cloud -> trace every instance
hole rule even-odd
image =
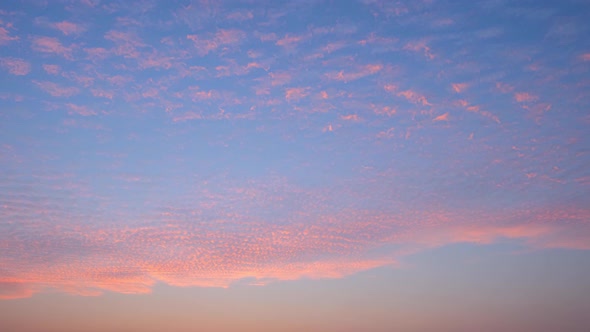
[[[220,29],[213,35],[187,35],[186,38],[192,41],[197,50],[197,53],[202,56],[206,55],[213,51],[217,51],[219,48],[224,47],[234,46],[244,41],[246,35],[243,31],[235,29]]]
[[[514,87],[508,84],[501,82],[497,82],[496,85],[496,89],[503,93],[509,93],[513,91],[514,91]]]
[[[360,119],[357,114],[350,114],[348,115],[343,115],[340,117],[342,120],[349,121],[357,122],[361,120]]]
[[[59,74],[59,73],[61,69],[59,65],[51,64],[43,64],[43,68],[48,74],[55,75]]]
[[[79,93],[79,89],[75,87],[64,87],[57,84],[53,82],[47,81],[32,81],[44,91],[55,97],[70,97]]]
[[[182,122],[192,120],[199,120],[203,119],[203,117],[200,113],[192,112],[186,112],[186,113],[173,117],[173,122]]]
[[[351,72],[345,72],[343,71],[327,73],[325,76],[330,79],[339,81],[348,82],[356,80],[362,78],[366,76],[372,75],[377,73],[383,69],[383,66],[379,64],[369,64],[359,68],[355,71]]]
[[[107,57],[111,56],[111,52],[107,49],[98,47],[99,48],[85,48],[84,50],[87,54],[89,59],[94,60],[94,61],[106,59]]]
[[[454,92],[456,93],[460,93],[467,89],[468,85],[469,84],[463,83],[453,83],[452,86]]]
[[[500,119],[496,115],[491,112],[483,110],[481,110],[481,107],[477,105],[470,105],[468,101],[464,100],[459,100],[455,103],[464,109],[469,112],[480,114],[482,116],[492,120],[497,123],[501,123]]]
[[[68,114],[75,114],[83,116],[93,116],[98,114],[84,105],[78,105],[70,103],[69,103],[65,105],[67,106],[69,110]]]
[[[426,106],[431,106],[431,105],[426,98],[426,97],[414,91],[410,90],[406,90],[398,93],[397,95],[403,97],[412,103],[416,104],[420,104]]]
[[[282,47],[289,48],[293,47],[297,44],[304,40],[304,36],[290,35],[285,35],[284,37],[278,40],[277,40],[275,44]]]
[[[241,10],[243,11],[235,11],[230,13],[225,17],[229,20],[241,22],[253,19],[254,17],[253,13],[251,11],[245,10]]]
[[[146,46],[139,36],[132,32],[115,30],[110,30],[105,34],[104,38],[113,42],[116,46],[111,50],[114,54],[128,58],[139,59],[142,53],[141,53],[140,49]],[[87,53],[90,54],[87,49]],[[96,53],[93,55],[97,55]]]
[[[3,27],[0,27],[0,45],[4,45],[7,44],[12,41],[18,40],[19,38],[15,36],[11,36],[9,31]]]
[[[309,88],[305,87],[299,87],[295,88],[287,88],[285,91],[285,99],[288,101],[296,101],[301,99],[309,95]]]
[[[423,53],[428,59],[432,60],[436,57],[432,52],[430,48],[424,40],[420,40],[422,41],[417,41],[409,42],[402,48],[405,50],[414,52]]]
[[[71,46],[67,47],[61,44],[61,43],[57,38],[49,37],[34,37],[32,40],[32,46],[33,50],[44,53],[53,54],[59,55],[67,59],[71,60],[74,58],[72,57],[73,47]]]
[[[440,121],[448,121],[449,115],[448,111],[447,113],[445,113],[434,118],[433,121],[437,122]]]
[[[590,61],[590,53],[586,53],[581,55],[578,57],[583,61]]]
[[[531,94],[527,92],[519,92],[514,94],[514,99],[518,102],[520,103],[537,101],[538,100],[538,96]]]
[[[444,210],[400,211],[394,215],[348,208],[336,213],[319,212],[324,208],[313,206],[312,201],[324,198],[312,192],[301,192],[285,186],[252,184],[245,188],[239,187],[213,192],[206,190],[196,195],[190,209],[169,207],[151,216],[149,224],[132,226],[126,225],[95,227],[66,215],[68,210],[52,212],[54,217],[60,217],[60,228],[41,222],[48,211],[30,211],[26,214],[32,222],[21,224],[18,237],[0,233],[0,240],[10,248],[7,256],[0,257],[3,268],[14,272],[12,276],[0,276],[0,298],[8,299],[28,297],[37,292],[52,289],[73,294],[96,296],[108,291],[130,294],[146,294],[158,282],[185,287],[227,287],[246,278],[254,279],[258,285],[280,280],[339,278],[376,267],[393,266],[407,252],[415,252],[455,243],[490,244],[501,238],[519,239],[531,247],[589,249],[587,232],[577,233],[567,231],[574,225],[581,225],[590,215],[588,210],[558,210],[535,209],[522,211],[517,209],[486,214],[481,211]],[[298,209],[290,223],[267,222],[255,216],[255,212],[243,213],[224,213],[228,204],[246,207],[271,208],[286,200]],[[29,208],[39,208],[30,197],[24,196],[25,205],[11,207],[15,213],[24,213]],[[27,240],[44,233],[44,242],[31,242]],[[73,251],[83,259],[71,260]],[[332,131],[333,127],[327,126],[324,131]],[[213,221],[205,216],[217,216]],[[299,201],[309,195],[308,201]]]
[[[374,105],[371,105],[373,110],[375,114],[380,115],[394,116],[397,112],[397,110],[396,109],[389,106],[386,106],[378,107]]]
[[[31,67],[30,63],[22,59],[7,57],[9,58],[0,58],[0,66],[7,70],[12,75],[22,76],[26,75],[31,71]]]
[[[398,86],[394,84],[387,84],[383,86],[384,90],[388,92],[392,93],[398,90]]]
[[[55,29],[59,30],[61,32],[65,35],[67,36],[72,35],[79,35],[87,30],[82,26],[82,25],[67,21],[63,21],[61,22],[53,23],[51,26]]]

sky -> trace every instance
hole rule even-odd
[[[0,3],[0,331],[311,331],[588,331],[590,306],[590,5],[587,0],[415,0],[181,1],[25,0]]]

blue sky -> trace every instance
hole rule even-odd
[[[12,308],[0,316],[12,328],[19,326],[17,313],[34,315],[48,298],[64,313],[76,300],[108,311],[111,301],[145,301],[149,307],[171,312],[162,302],[184,301],[181,294],[205,294],[227,307],[246,308],[245,292],[283,329],[300,319],[271,309],[274,296],[311,292],[281,309],[295,311],[322,305],[333,309],[316,320],[323,331],[348,329],[336,317],[348,316],[357,310],[325,295],[335,290],[361,302],[364,289],[376,296],[349,325],[362,330],[364,317],[382,317],[373,330],[417,330],[437,326],[442,330],[470,330],[451,318],[459,312],[469,312],[475,325],[500,319],[507,330],[554,328],[530,313],[552,311],[551,321],[567,321],[571,331],[589,326],[587,317],[568,306],[547,307],[534,293],[547,288],[556,299],[577,308],[589,308],[589,297],[580,297],[577,290],[589,288],[587,263],[590,246],[590,175],[589,96],[590,73],[589,4],[585,1],[378,1],[13,1],[0,6],[0,307]],[[486,319],[484,307],[469,308],[469,302],[482,304],[497,291],[506,296],[522,315],[514,318],[493,300],[496,311]],[[384,313],[392,306],[414,318],[423,306],[426,326],[416,318],[395,325]],[[51,330],[76,330],[90,321],[81,316],[68,324],[39,319]],[[230,313],[228,322],[260,321],[263,310],[253,310],[250,317]],[[396,305],[378,294],[397,294],[403,288],[409,306]],[[444,313],[451,294],[460,298],[455,313]],[[185,311],[176,322],[178,330],[193,326]],[[234,330],[220,320],[211,318],[210,330]],[[127,323],[130,330],[150,328],[131,318]],[[169,325],[171,313],[154,320]],[[475,285],[497,285],[479,292]],[[18,330],[36,330],[32,324]],[[129,317],[140,315],[130,308]]]

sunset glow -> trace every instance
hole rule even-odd
[[[341,1],[185,1],[27,0],[0,3],[0,331],[10,331],[323,331],[589,331],[590,298],[590,3],[584,0],[542,1],[345,0]],[[208,308],[196,318],[187,311],[190,306]],[[77,311],[77,301],[92,309],[90,314]],[[52,314],[41,313],[49,302]],[[59,319],[69,311],[72,320]]]

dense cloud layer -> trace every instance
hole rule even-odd
[[[559,8],[546,4],[502,4],[498,1],[450,6],[445,1],[349,1],[343,6],[321,1],[242,4],[200,1],[180,6],[160,2],[58,1],[0,5],[0,70],[4,71],[0,99],[0,298],[18,298],[52,290],[88,295],[105,292],[146,293],[157,281],[177,286],[227,287],[243,279],[255,284],[304,278],[338,278],[380,266],[394,266],[404,256],[430,248],[461,242],[488,244],[504,238],[517,239],[532,248],[590,249],[589,93],[590,44],[582,35],[589,22],[571,13],[588,6],[574,0]],[[567,12],[572,20],[558,19]],[[520,23],[533,28],[523,32]]]

